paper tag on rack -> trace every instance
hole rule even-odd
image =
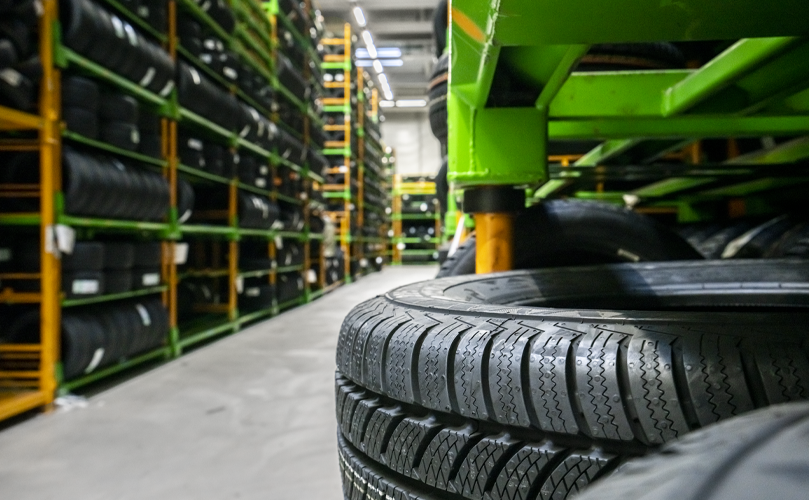
[[[174,248],[174,264],[178,265],[182,265],[186,263],[188,257],[189,249],[189,243],[175,243]]]
[[[280,236],[276,236],[274,239],[274,241],[276,249],[283,249],[283,238]]]
[[[71,285],[71,290],[73,294],[78,295],[90,295],[99,293],[100,289],[99,280],[74,280]]]
[[[151,286],[157,286],[160,282],[160,273],[147,273],[142,276],[142,286],[150,287]]]
[[[244,281],[243,277],[240,276],[236,278],[235,283],[237,293],[241,294],[244,290]]]
[[[12,260],[13,254],[12,249],[10,248],[0,248],[0,262],[7,262]]]
[[[309,269],[306,274],[307,274],[307,279],[308,283],[313,284],[317,282],[318,278],[317,274],[313,269]]]
[[[55,225],[56,245],[60,252],[68,254],[72,254],[75,244],[75,238],[76,234],[74,229],[68,226],[60,224]]]

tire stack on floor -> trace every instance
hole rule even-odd
[[[688,224],[680,227],[678,232],[707,259],[780,258],[790,257],[801,258],[809,258],[809,222],[805,214],[784,214],[773,217],[736,220],[734,221]]]
[[[809,399],[809,263],[798,260],[740,260],[718,264],[714,261],[624,264],[451,277],[403,287],[359,305],[345,319],[338,338],[336,390],[339,450],[345,498],[361,498],[365,491],[394,498],[516,499],[570,498],[584,490],[584,498],[735,498],[748,484],[763,492],[755,477],[783,492],[805,480],[801,473],[773,474],[791,463],[802,471],[806,463],[805,439],[806,405],[767,410],[736,419],[759,408]],[[668,442],[665,454],[634,464],[631,459],[654,452]],[[727,424],[696,434],[689,432],[727,420]]]

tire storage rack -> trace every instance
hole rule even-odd
[[[322,93],[317,42],[321,35],[310,3],[221,0],[199,3],[189,0],[44,0],[18,3],[9,15],[22,18],[28,51],[17,50],[20,59],[4,69],[0,107],[0,385],[0,420],[49,403],[57,392],[68,391],[142,363],[179,356],[184,349],[322,295],[328,289],[318,267],[324,259],[322,202],[318,201],[326,160],[321,153],[323,119],[317,104]]]
[[[406,264],[421,264],[434,263],[438,261],[438,248],[441,243],[442,221],[436,193],[436,187],[434,182],[426,180],[422,177],[405,177],[397,173],[394,177],[393,192],[393,264],[399,265]]]
[[[325,49],[323,67],[326,96],[322,101],[326,117],[324,131],[327,138],[323,153],[329,160],[329,167],[325,173],[326,181],[323,188],[328,214],[338,224],[340,249],[337,253],[343,261],[343,274],[347,283],[368,272],[381,269],[389,254],[388,245],[385,239],[389,225],[388,215],[389,201],[389,176],[383,167],[385,151],[379,128],[378,95],[371,78],[354,64],[352,53],[352,33],[350,24],[345,24],[343,37],[330,37],[320,40]]]

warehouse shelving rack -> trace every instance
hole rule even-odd
[[[700,205],[712,204],[730,214],[745,213],[747,206],[766,204],[766,193],[806,182],[806,172],[798,163],[809,155],[805,137],[809,130],[806,101],[809,70],[806,60],[808,27],[800,21],[809,13],[808,5],[791,2],[748,3],[684,2],[667,5],[621,1],[616,3],[513,0],[499,2],[479,0],[450,3],[450,81],[447,105],[449,117],[449,180],[464,189],[465,197],[487,196],[485,192],[511,195],[530,185],[534,201],[560,195],[625,202],[639,211],[670,211],[682,221],[702,218]],[[573,71],[595,44],[713,41],[727,41],[726,48],[691,68],[598,72]],[[478,272],[508,270],[511,238],[499,240],[494,234],[509,234],[513,218],[506,211],[477,214]],[[548,141],[580,141],[594,140],[598,145],[567,165],[549,158]],[[495,83],[508,72],[523,82],[523,97],[537,93],[530,101],[506,106],[490,105],[508,98]],[[787,142],[738,156],[738,138],[791,137]],[[699,151],[704,140],[727,141],[727,154],[713,162],[701,162]],[[649,183],[627,191],[601,189],[605,181],[635,177]],[[672,151],[683,158],[677,167],[665,163]]]
[[[38,139],[20,139],[13,135],[0,141],[1,151],[40,151],[41,182],[37,185],[0,185],[1,196],[36,196],[41,201],[38,213],[0,213],[0,226],[39,227],[42,244],[40,273],[0,275],[2,281],[27,279],[40,281],[40,293],[16,292],[9,286],[0,289],[3,304],[38,304],[41,314],[41,337],[38,344],[0,345],[0,420],[52,402],[57,391],[69,391],[139,364],[180,355],[186,348],[220,335],[237,331],[246,324],[316,298],[333,289],[323,287],[314,294],[307,288],[299,298],[255,312],[243,313],[238,310],[238,289],[244,279],[265,277],[272,284],[280,272],[294,272],[304,276],[310,267],[308,241],[323,240],[323,235],[310,232],[308,222],[312,189],[325,181],[307,162],[296,164],[180,106],[176,89],[164,98],[141,87],[77,53],[61,44],[57,0],[44,0],[39,26],[40,52],[43,70],[38,116],[0,107],[0,130],[36,132]],[[190,15],[222,39],[279,94],[291,101],[305,118],[304,147],[310,146],[309,127],[323,127],[323,121],[314,104],[301,101],[280,83],[274,73],[277,23],[283,23],[305,47],[306,58],[320,64],[314,44],[295,29],[275,0],[262,5],[254,0],[230,0],[237,22],[233,37],[227,34],[192,0],[167,0],[168,24],[165,34],[153,28],[116,0],[103,0],[99,3],[112,10],[163,46],[172,58],[183,57],[239,99],[278,121],[272,111],[264,108],[235,86],[219,79],[181,46],[176,29],[178,12]],[[62,309],[116,301],[157,294],[169,312],[170,328],[163,346],[71,380],[63,380],[59,369],[60,319]],[[136,162],[163,175],[170,184],[170,210],[163,222],[146,222],[66,215],[61,187],[61,146],[63,141]],[[53,247],[58,244],[57,227],[66,226],[85,239],[103,235],[122,235],[162,242],[161,284],[147,289],[84,299],[62,299],[60,261]],[[121,149],[64,129],[60,113],[60,74],[64,71],[78,72],[131,96],[161,117],[162,158],[158,159]],[[180,163],[178,155],[178,125],[191,125],[199,132],[232,150],[259,156],[274,175],[282,168],[305,178],[300,196],[290,198],[271,185],[265,189],[243,183],[237,178],[219,176]],[[236,197],[240,190],[301,206],[306,222],[302,231],[264,230],[239,227]],[[178,215],[178,185],[180,176],[211,184],[227,191],[228,203],[220,224],[180,222]],[[196,311],[217,316],[213,322],[207,317],[191,324],[178,324],[178,286],[184,276],[219,278],[227,284],[227,297],[222,303],[196,307]],[[239,267],[239,244],[249,239],[267,243],[268,257],[274,260],[276,240],[300,241],[305,246],[303,265],[242,272]],[[180,275],[175,258],[189,239],[218,245],[223,256],[217,268],[194,269]],[[312,16],[311,5],[307,5],[307,13]]]
[[[390,240],[388,233],[390,225],[391,201],[389,195],[391,188],[389,172],[382,160],[385,155],[386,148],[377,133],[380,121],[379,108],[379,92],[370,76],[365,71],[358,71],[357,84],[357,102],[358,182],[357,207],[359,235],[357,237],[357,257],[360,262],[360,272],[366,272],[391,262]],[[367,225],[374,220],[380,221],[379,225]]]
[[[428,196],[436,194],[436,187],[434,182],[425,180],[419,177],[406,177],[398,173],[394,176],[393,191],[393,211],[392,215],[393,229],[393,264],[398,265],[407,264],[407,256],[421,256],[427,258],[414,263],[437,262],[438,248],[441,242],[441,231],[442,223],[437,202],[422,213],[403,213],[404,195]],[[408,237],[405,232],[405,227],[409,222],[416,223],[434,223],[434,235],[428,239],[417,237]],[[407,248],[407,245],[432,246],[435,248]]]

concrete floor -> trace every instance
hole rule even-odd
[[[19,500],[110,500],[139,499],[203,500],[246,499],[279,500],[287,499],[338,500],[342,497],[337,464],[333,392],[334,350],[341,321],[354,305],[397,286],[434,277],[435,267],[399,267],[366,277],[308,305],[287,312],[90,397],[87,407],[38,415],[0,431],[0,499]]]

